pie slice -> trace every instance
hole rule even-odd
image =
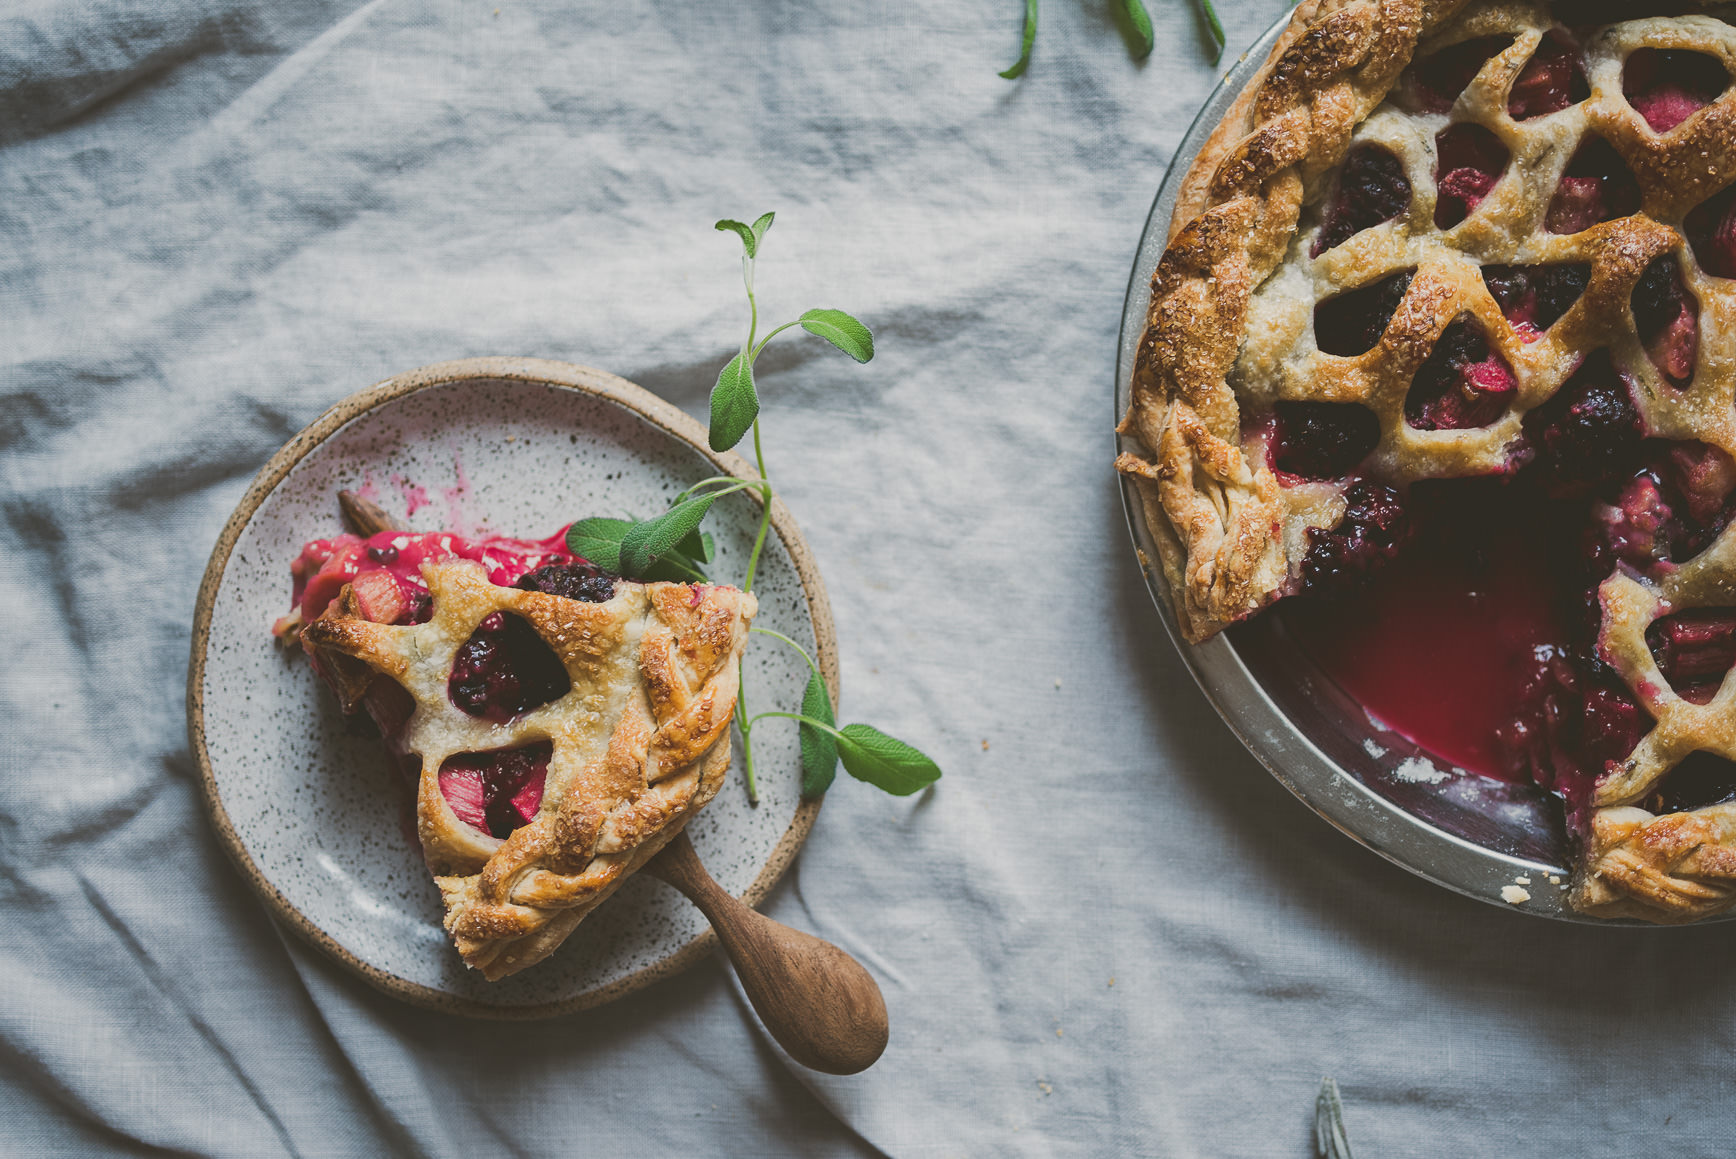
[[[1560,796],[1577,853],[1570,902],[1585,914],[1681,923],[1736,906],[1736,428],[1736,27],[1706,15],[1651,16],[1593,27],[1575,24],[1591,6],[1460,0],[1307,0],[1184,179],[1136,362],[1119,469],[1136,482],[1183,633],[1194,642],[1269,609],[1305,622],[1347,671],[1380,672],[1431,691],[1437,716],[1480,735],[1456,739],[1491,756],[1476,772],[1530,782]],[[1421,585],[1408,623],[1385,618],[1399,573]],[[1444,654],[1470,640],[1486,659],[1440,681]],[[1354,589],[1330,614],[1304,610]],[[1607,3],[1596,11],[1646,13],[1650,6]],[[1395,683],[1364,681],[1368,697]]]
[[[395,757],[416,781],[416,829],[447,909],[445,925],[463,959],[493,982],[546,958],[590,912],[669,841],[715,795],[726,775],[740,656],[757,603],[751,593],[711,584],[640,583],[616,579],[566,550],[563,532],[543,542],[496,538],[472,541],[450,533],[385,532],[309,543],[293,567],[296,609],[276,630],[299,641],[348,713],[366,706]]]

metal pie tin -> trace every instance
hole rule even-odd
[[[1648,925],[1584,917],[1567,905],[1568,843],[1558,808],[1541,791],[1465,773],[1385,727],[1319,669],[1292,640],[1278,617],[1260,616],[1195,646],[1184,639],[1177,624],[1155,541],[1145,524],[1140,496],[1129,478],[1120,479],[1127,522],[1152,597],[1171,640],[1218,714],[1267,770],[1294,795],[1340,831],[1399,866],[1443,887],[1476,899],[1536,916],[1601,925]],[[1253,79],[1289,20],[1285,15],[1248,49],[1211,94],[1180,145],[1154,201],[1135,258],[1125,301],[1116,371],[1115,419],[1127,413],[1132,370],[1149,303],[1151,278],[1162,256],[1180,184],[1193,161],[1242,89]],[[1117,452],[1141,449],[1131,437],[1117,436]]]

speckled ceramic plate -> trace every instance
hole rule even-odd
[[[269,627],[289,606],[289,564],[305,541],[339,532],[338,489],[371,489],[378,503],[413,527],[543,537],[579,516],[657,513],[691,481],[721,472],[752,475],[743,458],[708,451],[703,428],[687,415],[624,379],[588,368],[542,360],[495,358],[438,364],[394,378],[339,403],[277,453],[250,487],[213,550],[196,606],[188,695],[189,734],[209,813],[232,858],[278,919],[373,984],[411,1002],[474,1016],[523,1019],[594,1006],[685,968],[704,954],[713,939],[702,916],[669,887],[641,873],[630,879],[544,963],[495,984],[463,965],[442,929],[440,897],[420,858],[407,790],[388,768],[380,743],[345,719],[298,651],[277,648]],[[810,828],[819,805],[799,800],[799,751],[793,730],[756,732],[760,803],[749,805],[739,768],[687,830],[707,868],[726,889],[755,905],[783,873]],[[825,591],[792,518],[774,501],[774,530],[756,576],[760,625],[788,634],[814,651],[836,695],[836,657]],[[759,638],[748,650],[746,694],[753,704],[799,705],[808,670],[795,652]],[[739,577],[751,548],[760,507],[740,492],[715,504],[707,525],[717,540],[716,578]]]

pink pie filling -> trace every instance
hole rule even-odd
[[[1512,86],[1509,97],[1509,115],[1515,120],[1525,120],[1558,112],[1582,101],[1590,94],[1575,47],[1568,36],[1559,29],[1547,34]]]
[[[1510,159],[1507,147],[1489,130],[1473,123],[1460,123],[1450,126],[1437,135],[1436,199],[1435,222],[1438,228],[1447,229],[1460,223],[1477,208],[1499,181]]]
[[[453,755],[443,763],[438,775],[439,788],[455,815],[463,822],[501,839],[534,819],[542,801],[553,744],[544,741],[523,748]]]
[[[382,531],[365,540],[348,532],[329,540],[308,542],[291,567],[294,584],[292,599],[306,622],[317,618],[347,583],[353,583],[365,617],[378,622],[425,619],[427,589],[420,570],[422,563],[465,558],[485,565],[491,583],[510,587],[523,575],[549,564],[572,563],[576,558],[565,545],[566,527],[544,541],[495,536],[472,540],[447,532]]]
[[[1580,232],[1594,225],[1638,212],[1641,204],[1641,191],[1630,169],[1605,139],[1593,136],[1582,143],[1571,159],[1547,210],[1544,227],[1551,233],[1566,235]]]
[[[293,602],[304,622],[316,619],[349,583],[363,617],[380,623],[413,623],[427,621],[432,609],[421,564],[464,558],[484,565],[491,583],[511,587],[526,575],[551,565],[573,565],[597,571],[566,548],[564,528],[544,541],[495,536],[472,540],[449,532],[382,531],[366,539],[350,533],[308,543],[292,564]],[[498,612],[461,648],[452,679],[463,697],[454,701],[466,713],[498,722],[565,692],[565,673],[541,640],[517,641]],[[439,788],[459,820],[501,839],[537,816],[553,747],[546,740],[523,748],[458,754],[444,761],[438,775]],[[419,772],[419,758],[405,752],[403,737],[416,706],[401,686],[389,678],[377,677],[362,702],[381,729],[389,749],[413,778]]]
[[[1720,63],[1710,56],[1692,51],[1639,48],[1627,58],[1623,79],[1624,95],[1653,131],[1661,134],[1671,131],[1718,97],[1728,85],[1728,77]]]

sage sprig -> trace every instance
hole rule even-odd
[[[641,522],[599,516],[574,522],[567,535],[568,548],[607,570],[635,579],[706,580],[704,567],[714,559],[714,540],[699,528],[715,501],[742,490],[755,493],[762,504],[759,523],[741,587],[750,592],[769,529],[773,489],[766,467],[760,421],[760,401],[753,371],[758,356],[775,336],[795,327],[820,338],[862,364],[873,359],[874,345],[871,329],[847,312],[832,308],[811,309],[761,335],[754,281],[755,263],[775,216],[768,212],[751,223],[725,219],[714,224],[716,230],[735,234],[743,246],[742,269],[749,307],[749,327],[739,350],[720,371],[710,397],[708,440],[714,452],[731,450],[751,432],[757,478],[719,476],[700,481],[679,495],[666,512]],[[909,795],[940,779],[941,769],[921,751],[864,723],[836,726],[830,695],[816,663],[796,641],[769,629],[753,628],[753,632],[773,637],[800,652],[811,671],[799,712],[771,711],[748,715],[744,667],[737,697],[737,726],[741,736],[745,779],[750,802],[757,803],[758,791],[750,738],[755,724],[769,717],[798,721],[804,797],[818,797],[830,788],[840,761],[851,775],[895,795]]]

